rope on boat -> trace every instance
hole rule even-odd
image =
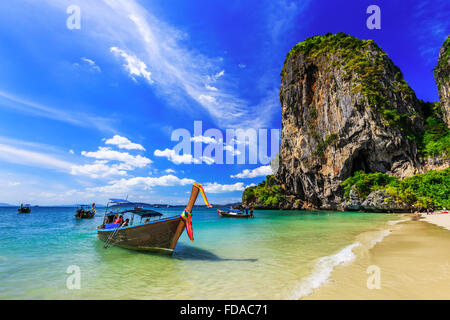
[[[105,243],[104,248],[107,249],[113,245],[111,244],[113,240],[113,239],[117,233],[120,228],[120,225],[119,225],[108,238]]]

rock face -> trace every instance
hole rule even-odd
[[[344,201],[341,182],[360,169],[366,172],[383,172],[402,178],[416,173],[419,166],[417,155],[417,148],[413,138],[415,132],[424,131],[420,104],[414,93],[405,81],[400,71],[380,48],[371,40],[363,41],[344,34],[328,34],[307,39],[297,45],[289,52],[281,73],[280,99],[282,108],[282,126],[279,169],[276,176],[283,189],[297,199],[321,209],[335,209]],[[448,97],[448,82],[440,92]]]
[[[383,190],[378,190],[370,193],[367,198],[363,200],[359,198],[355,191],[351,189],[349,199],[340,205],[340,209],[345,210],[363,211],[370,212],[378,212],[382,211],[387,212],[408,212],[411,208],[406,204],[400,201],[396,201],[393,197],[387,194]]]
[[[435,69],[435,77],[438,88],[439,95],[441,108],[443,112],[444,119],[450,129],[450,36],[448,36],[441,49],[439,55],[438,63]]]

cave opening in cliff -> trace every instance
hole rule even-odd
[[[372,170],[368,160],[368,152],[364,151],[362,152],[358,152],[356,156],[353,159],[351,165],[350,176],[353,176],[355,172],[363,170],[366,173],[373,173],[374,171]]]

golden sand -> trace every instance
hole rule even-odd
[[[353,249],[356,257],[350,264],[336,267],[329,281],[303,299],[450,299],[450,232],[438,226],[416,219],[407,221],[390,226],[387,230],[362,234],[357,240],[361,245]]]

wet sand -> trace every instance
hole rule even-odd
[[[438,226],[405,216],[409,220],[390,226],[387,230],[362,234],[357,240],[361,244],[353,249],[356,258],[346,265],[336,266],[328,282],[303,299],[450,299],[450,231]],[[377,289],[377,270],[379,270],[379,289]]]

